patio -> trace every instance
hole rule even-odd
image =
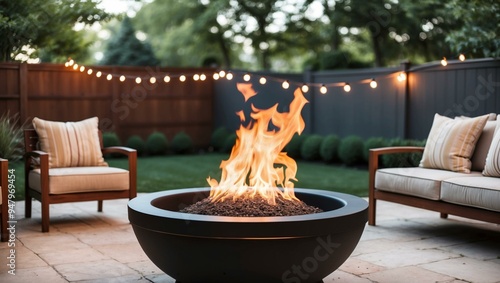
[[[379,201],[378,227],[367,226],[359,244],[353,254],[339,269],[323,280],[327,282],[500,282],[500,226],[451,216],[448,220],[440,219],[437,213],[381,201]],[[40,233],[40,203],[35,201],[33,205],[33,219],[24,219],[24,202],[17,202],[16,207],[16,218],[20,220],[16,224],[16,276],[10,275],[8,265],[1,263],[0,268],[0,282],[175,282],[158,268],[144,254],[137,241],[127,218],[127,200],[105,201],[103,214],[96,212],[96,202],[86,202],[51,205],[51,233]],[[1,262],[5,262],[10,253],[8,243],[0,243]]]

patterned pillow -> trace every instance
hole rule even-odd
[[[101,150],[98,129],[98,118],[96,117],[77,122],[56,122],[43,120],[35,117],[33,120],[33,125],[39,137],[40,149],[49,154],[49,168],[71,167],[86,166],[109,166],[104,160]]]
[[[470,173],[471,165],[470,157],[474,151],[475,146],[488,119],[489,114],[478,117],[469,119],[453,119],[436,114],[427,140],[422,159],[419,167],[442,169],[465,173]]]
[[[500,177],[500,119],[500,114],[497,119],[497,123],[494,136],[487,155],[485,167],[483,171],[483,175],[487,176],[496,177]]]

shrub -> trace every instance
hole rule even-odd
[[[121,146],[121,142],[117,134],[113,132],[106,132],[102,134],[103,140],[103,147],[120,146]]]
[[[309,135],[303,142],[301,146],[301,157],[306,160],[316,160],[320,159],[320,147],[323,140],[323,137],[319,135]]]
[[[171,148],[174,153],[179,154],[189,153],[193,151],[193,144],[192,140],[190,136],[184,132],[178,132],[173,138],[171,142]]]
[[[414,167],[418,166],[422,157],[422,153],[399,153],[397,154],[388,154],[382,155],[381,160],[383,167]],[[425,141],[411,140],[406,140],[398,138],[389,141],[387,146],[425,146]]]
[[[151,133],[147,139],[146,144],[147,150],[149,154],[154,155],[158,155],[165,154],[168,148],[168,140],[164,134],[160,132],[156,131],[152,133]]]
[[[232,133],[227,136],[224,142],[221,152],[226,153],[230,153],[232,149],[236,142],[237,138],[237,137],[236,133]]]
[[[12,161],[20,160],[22,158],[23,150],[22,146],[23,144],[23,125],[19,126],[19,116],[10,117],[7,110],[0,118],[0,157]]]
[[[126,147],[128,147],[137,150],[138,155],[140,155],[144,154],[146,148],[145,141],[138,135],[133,135],[128,138],[126,142]]]
[[[369,150],[372,149],[376,148],[385,147],[387,146],[387,142],[384,138],[378,137],[374,137],[367,139],[364,144],[364,148],[363,155],[365,161],[368,162],[369,162]]]
[[[338,150],[340,142],[340,138],[336,135],[327,135],[323,140],[320,147],[320,155],[322,160],[326,162],[335,162],[339,160],[338,154]]]
[[[223,127],[219,127],[212,133],[210,145],[212,146],[214,151],[222,151],[223,148],[227,137],[231,134],[230,133],[227,129]]]
[[[289,142],[284,148],[284,150],[287,154],[289,156],[292,158],[297,159],[301,157],[301,147],[303,142],[304,142],[308,135],[304,134],[299,135],[295,134]]]
[[[347,165],[350,166],[363,162],[363,151],[364,145],[363,141],[360,137],[352,135],[342,139],[339,146],[339,150],[338,154],[341,161]]]

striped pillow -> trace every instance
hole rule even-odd
[[[442,169],[465,173],[470,173],[471,165],[470,159],[476,144],[489,116],[486,115],[474,118],[461,120],[459,119],[453,119],[436,114],[427,140],[422,159],[419,167]]]
[[[485,167],[483,171],[483,175],[486,176],[496,177],[500,177],[500,119],[500,114],[497,119],[497,123],[494,136],[487,155]]]
[[[49,168],[71,167],[86,166],[107,166],[102,154],[98,130],[98,118],[96,117],[77,122],[56,122],[43,120],[35,117],[33,120],[33,125],[39,137],[40,149],[49,154]]]

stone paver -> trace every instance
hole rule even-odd
[[[448,219],[440,219],[437,213],[390,203],[378,201],[377,226],[367,226],[358,245],[348,260],[334,272],[325,278],[323,282],[347,282],[351,283],[388,282],[436,282],[453,283],[476,282],[500,282],[500,225],[491,224],[452,216]],[[86,202],[56,205],[51,205],[51,224],[49,233],[41,233],[40,206],[37,200],[33,202],[32,219],[24,219],[24,202],[18,202],[16,206],[16,217],[18,221],[16,231],[15,253],[16,257],[15,275],[10,275],[7,256],[11,253],[7,243],[0,243],[0,282],[34,282],[38,283],[51,282],[153,282],[172,283],[176,281],[156,267],[143,252],[128,221],[127,210],[127,200],[104,201],[104,213],[97,213],[95,202]]]

